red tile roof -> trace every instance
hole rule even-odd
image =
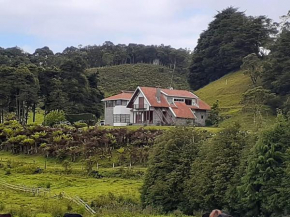
[[[187,98],[198,98],[197,96],[189,91],[185,90],[180,90],[162,89],[161,91],[165,93],[165,94],[169,96],[173,96]]]
[[[102,100],[103,101],[118,100],[130,100],[133,94],[133,92],[122,92],[122,93],[115,95],[109,97]]]
[[[190,119],[194,119],[195,117],[190,107],[188,106],[183,102],[175,102],[176,107],[171,107],[175,114],[177,118],[183,118]]]
[[[196,118],[191,109],[204,110],[210,110],[210,106],[203,101],[198,98],[197,96],[190,92],[185,90],[177,90],[161,89],[161,91],[160,102],[157,101],[156,94],[157,88],[151,87],[139,87],[150,104],[151,106],[156,107],[160,107],[171,108],[177,118],[183,118],[192,119]],[[167,96],[172,96],[184,98],[196,98],[198,102],[199,106],[190,106],[185,104],[185,102],[173,102],[175,103],[169,105],[164,94],[169,95]],[[138,88],[132,99],[132,102],[129,103],[128,107],[132,107],[133,105],[134,97],[137,97],[138,93]]]
[[[188,106],[188,107],[199,110],[211,110],[211,107],[206,103],[200,99],[198,99],[198,106]]]
[[[199,107],[199,109],[204,110],[210,110],[211,108],[208,104],[203,101],[199,99],[198,101]]]
[[[160,98],[161,98],[160,102],[157,101],[156,94],[157,88],[151,87],[140,87],[141,90],[144,94],[146,98],[153,107],[169,107],[169,105],[167,101],[163,95],[162,96],[162,93]]]

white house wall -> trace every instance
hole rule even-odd
[[[114,107],[113,110],[113,115],[116,114],[126,114],[130,115],[130,123],[132,123],[133,119],[132,113],[130,108],[125,107],[127,106],[118,105]],[[113,126],[126,126],[129,124],[125,123],[113,123]]]
[[[130,108],[126,108],[126,106],[120,106],[122,105],[118,106],[115,106],[113,110],[113,114],[130,114]]]

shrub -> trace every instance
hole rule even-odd
[[[71,173],[72,169],[71,161],[70,163],[68,160],[64,160],[62,164],[63,168],[64,168],[64,172],[67,174]]]
[[[54,125],[64,121],[66,121],[65,115],[64,111],[60,110],[54,110],[50,112],[45,116],[44,124],[47,126],[54,126]]]
[[[85,123],[81,122],[75,122],[74,125],[76,128],[83,128],[89,126]]]

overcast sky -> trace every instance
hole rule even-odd
[[[195,46],[200,33],[207,28],[208,23],[212,20],[215,14],[225,8],[231,6],[238,7],[241,11],[245,11],[247,15],[266,15],[275,21],[279,21],[279,16],[286,14],[290,8],[290,0],[0,0],[0,46],[5,48],[9,47],[18,46],[29,52],[33,52],[37,48],[48,46],[55,52],[61,51],[68,46],[89,45],[99,45],[106,41],[111,41],[115,44],[141,43],[148,45],[152,44],[157,45],[161,44],[170,45],[176,48],[188,48],[192,50]]]

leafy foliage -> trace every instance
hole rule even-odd
[[[132,164],[146,165],[149,154],[149,148],[154,144],[156,137],[162,133],[162,131],[153,129],[146,130],[142,128],[137,129],[133,131],[124,128],[114,129],[101,129],[93,127],[89,127],[78,129],[72,126],[59,128],[57,125],[53,128],[36,125],[32,127],[28,125],[24,126],[20,125],[17,121],[10,121],[0,125],[0,150],[10,151],[15,154],[21,153],[30,155],[33,154],[41,154],[47,157],[52,157],[60,159],[69,159],[73,162],[80,158],[89,159],[93,164],[104,159],[112,159],[114,150],[119,150],[122,146],[124,150],[114,162],[119,165],[128,164]],[[60,120],[60,116],[64,117],[63,112],[53,111],[51,114],[52,118],[49,120],[51,124]]]
[[[290,62],[290,50],[289,46],[290,40],[290,30],[286,28],[283,28],[282,32],[279,34],[277,39],[271,48],[271,51],[265,62],[264,66],[264,70],[262,74],[263,87],[270,90],[273,93],[277,94],[280,97],[276,101],[271,104],[273,108],[282,108],[286,112],[290,111],[289,101],[290,91],[289,81],[290,77],[290,70],[289,66]]]
[[[210,113],[207,119],[206,120],[206,125],[212,126],[210,125],[218,126],[218,125],[221,120],[220,114],[219,101],[217,100],[212,106],[210,112]]]
[[[159,138],[154,146],[147,173],[142,191],[142,202],[144,207],[148,206],[161,207],[162,210],[166,212],[172,211],[181,208],[186,209],[188,205],[184,193],[185,187],[184,183],[189,177],[190,165],[197,155],[200,143],[208,136],[205,133],[187,128],[179,128],[167,131]]]
[[[258,80],[261,76],[262,70],[263,72],[263,67],[262,62],[259,58],[255,53],[251,54],[250,54],[243,58],[243,64],[241,65],[241,69],[243,70],[245,75],[249,75],[252,81],[253,85],[256,85],[258,81]]]
[[[64,111],[58,110],[54,110],[50,112],[45,116],[45,120],[44,124],[48,126],[52,126],[56,124],[60,124],[58,123],[62,122],[66,120],[65,118],[65,114]]]
[[[211,210],[215,208],[225,208],[229,201],[227,198],[226,193],[232,185],[232,180],[240,163],[241,156],[244,149],[248,143],[248,134],[240,130],[240,126],[236,124],[223,130],[202,146],[198,155],[193,163],[191,168],[190,177],[186,182],[185,193],[189,201],[190,210]]]
[[[254,147],[252,153],[249,157],[246,173],[242,180],[242,185],[240,189],[241,198],[241,202],[244,206],[244,216],[279,216],[286,215],[290,212],[289,207],[289,199],[288,195],[290,187],[289,184],[289,172],[288,168],[289,164],[289,148],[290,128],[289,121],[285,119],[282,115],[278,115],[278,121],[273,128],[264,131],[259,140]]]
[[[253,17],[246,16],[243,12],[240,12],[235,8],[230,7],[218,13],[213,21],[209,25],[208,29],[201,34],[196,47],[194,50],[190,67],[190,72],[189,81],[192,88],[196,90],[230,72],[238,70],[242,63],[242,59],[249,54],[253,53],[258,54],[259,52],[259,47],[264,46],[269,40],[270,34],[276,33],[276,28],[271,24],[271,20],[263,16]]]

